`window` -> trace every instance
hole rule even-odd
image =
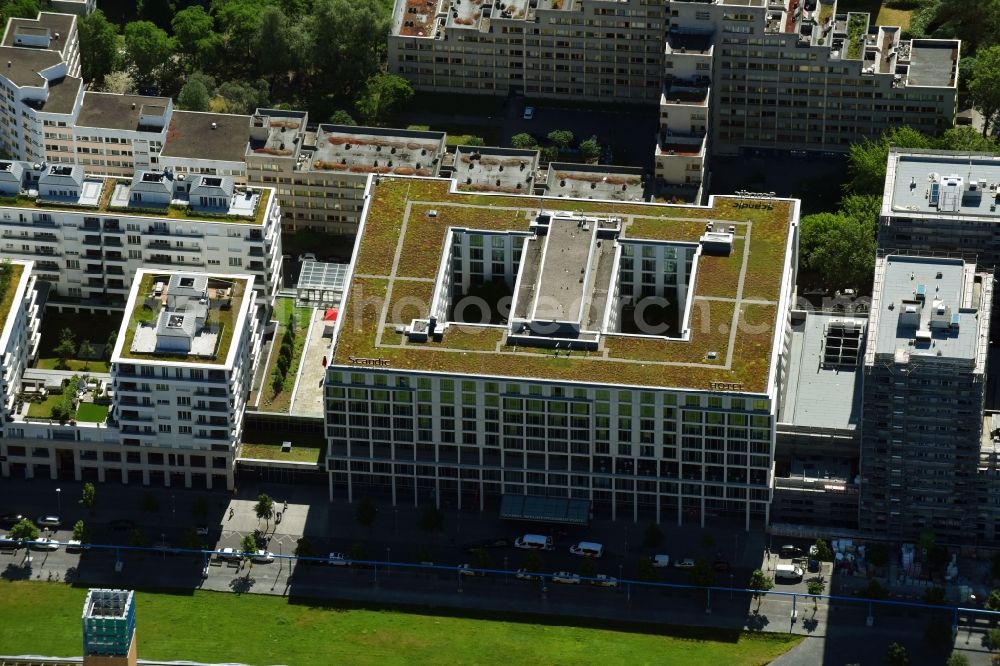
[[[158,432],[161,433],[167,433],[167,434],[171,433],[171,425],[167,424],[159,424],[158,427]]]
[[[191,411],[177,411],[177,419],[181,421],[191,421]]]

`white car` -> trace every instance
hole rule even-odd
[[[675,562],[674,566],[677,568],[693,568],[695,565],[695,560],[691,558],[685,558]]]
[[[299,256],[299,262],[310,261],[317,261],[317,256],[313,253],[304,253]]]
[[[45,515],[38,518],[37,523],[39,527],[56,528],[61,525],[61,520],[58,516],[52,515]]]
[[[465,576],[482,576],[484,575],[481,571],[476,571],[472,568],[470,564],[466,563],[459,566],[458,569],[460,575]]]
[[[577,574],[564,571],[553,573],[552,578],[552,582],[567,584],[579,584],[581,581],[581,577]]]
[[[77,550],[81,551],[90,549],[90,545],[82,543],[80,540],[68,540],[65,545],[67,551],[73,551]]]
[[[59,542],[48,538],[38,538],[31,546],[32,549],[37,550],[48,550],[53,551],[59,549]]]
[[[332,552],[329,555],[327,562],[328,564],[336,566],[349,566],[349,561],[344,553]]]
[[[534,106],[525,106],[523,114],[523,120],[532,120],[534,113]]]
[[[539,575],[535,573],[530,572],[526,569],[522,568],[517,570],[515,576],[517,579],[529,581],[534,581],[539,579]]]
[[[599,574],[590,582],[596,586],[617,588],[618,584],[618,579],[604,574]]]
[[[218,553],[218,558],[225,561],[238,561],[242,559],[242,553],[233,548],[222,548]]]
[[[669,555],[663,554],[658,554],[650,556],[650,561],[653,567],[661,568],[670,566],[670,560]]]
[[[257,563],[263,564],[270,563],[274,562],[275,558],[274,554],[271,552],[263,550],[257,550],[251,557],[252,562]]]

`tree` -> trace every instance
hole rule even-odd
[[[934,140],[935,147],[944,150],[950,150],[964,152],[972,152],[995,153],[1000,152],[1000,147],[992,135],[985,136],[970,126],[948,128]]]
[[[527,571],[535,573],[540,572],[544,565],[542,555],[539,551],[531,551],[525,556],[524,567]]]
[[[184,110],[195,111],[208,111],[211,95],[203,81],[196,79],[194,80],[188,80],[181,89],[178,95],[177,102],[179,107]]]
[[[105,344],[102,357],[105,361],[110,360],[117,340],[117,330],[112,330]]]
[[[266,81],[261,80],[254,83],[242,83],[234,81],[227,81],[219,85],[215,91],[216,99],[221,98],[225,112],[239,114],[251,114],[259,107],[267,106],[269,97],[268,88]]]
[[[814,545],[816,550],[816,559],[825,562],[833,561],[834,556],[832,550],[827,542],[822,539],[817,539]]]
[[[94,82],[103,81],[106,75],[115,69],[119,63],[117,26],[109,22],[102,10],[98,9],[86,16],[78,18],[78,31],[80,47],[82,76],[85,81]]]
[[[994,588],[990,593],[984,606],[987,610],[994,611],[1000,611],[1000,590]]]
[[[88,482],[83,485],[80,503],[85,508],[90,509],[94,507],[96,496],[96,490],[93,483]]]
[[[202,495],[198,495],[192,504],[191,512],[194,517],[199,519],[203,519],[207,516],[209,508],[206,498]]]
[[[876,580],[872,578],[865,587],[858,591],[858,596],[865,598],[876,600],[881,600],[887,598],[887,590]]]
[[[214,30],[214,18],[199,5],[192,5],[176,13],[171,21],[171,26],[178,51],[191,63],[203,65],[210,62],[217,54],[221,45],[221,37]],[[269,55],[274,56],[274,52],[270,51]]]
[[[77,352],[79,356],[84,362],[83,370],[89,370],[89,360],[96,356],[96,352],[94,347],[90,341],[85,338],[80,344]]]
[[[511,147],[518,149],[532,149],[537,147],[537,141],[533,136],[527,133],[518,133],[511,137]]]
[[[0,4],[0,19],[2,19],[3,25],[6,25],[8,19],[13,17],[22,18],[36,18],[40,10],[38,0],[7,0]]]
[[[579,569],[580,575],[586,578],[594,578],[598,573],[598,567],[596,561],[591,558],[584,558],[581,563]]]
[[[716,580],[716,573],[711,563],[704,558],[700,558],[695,561],[695,566],[690,569],[688,573],[688,582],[693,585],[707,587],[715,584]]]
[[[440,510],[433,506],[427,506],[422,515],[420,521],[420,528],[426,531],[440,531],[443,527],[443,516]]]
[[[77,350],[74,332],[68,328],[64,328],[61,333],[60,342],[53,350],[58,359],[58,367],[64,369],[68,368],[67,361],[76,356]]]
[[[266,527],[270,520],[274,514],[274,504],[272,499],[266,494],[261,493],[258,498],[254,508],[258,520],[263,519],[265,520]]]
[[[946,662],[946,666],[969,666],[969,661],[967,656],[961,653],[956,653],[951,654]]]
[[[754,591],[753,596],[757,601],[757,610],[759,611],[763,596],[774,587],[774,583],[773,578],[767,577],[762,570],[758,569],[753,571],[748,583],[748,587]]]
[[[145,533],[140,528],[135,528],[131,530],[129,537],[129,545],[135,547],[144,547],[148,545],[148,539]]]
[[[486,146],[485,141],[482,137],[476,136],[468,136],[464,143],[467,146],[471,146],[475,147],[482,146]]]
[[[126,24],[124,31],[126,59],[138,81],[147,85],[157,80],[157,74],[162,66],[169,60],[174,51],[175,45],[174,41],[165,31],[148,21],[134,21]]]
[[[359,524],[366,527],[372,525],[375,520],[377,513],[377,509],[370,498],[364,497],[358,504],[356,508],[356,519]]]
[[[983,135],[984,137],[995,123],[1000,112],[1000,46],[992,46],[977,53],[969,85],[968,94],[974,108],[984,116]]]
[[[919,546],[924,557],[929,557],[931,552],[936,548],[936,534],[931,530],[922,530],[919,535]]]
[[[980,47],[997,43],[1000,30],[1000,0],[977,0],[973,2],[966,0],[939,0],[931,4],[933,13],[930,23],[934,28],[931,34],[935,37],[957,38],[962,40],[962,50],[978,54],[984,53]]]
[[[276,79],[286,75],[294,63],[295,51],[293,30],[287,16],[280,7],[272,6],[267,6],[263,10],[255,40],[255,51],[257,58],[257,70],[270,79],[272,88]]]
[[[308,537],[302,537],[297,540],[295,551],[295,555],[298,557],[310,557],[314,555],[315,551],[311,542]]]
[[[552,145],[554,146],[546,146],[541,149],[541,157],[542,161],[549,162],[553,162],[559,159],[559,147]]]
[[[223,42],[227,52],[227,57],[240,61],[252,61],[254,55],[253,50],[257,43],[256,37],[260,27],[265,5],[270,3],[265,3],[258,0],[212,0],[211,5],[212,14],[215,16],[217,29],[224,35]]]
[[[574,139],[574,136],[572,132],[567,130],[554,130],[548,133],[547,137],[549,141],[560,149],[566,149],[571,145]]]
[[[159,511],[159,502],[155,495],[149,492],[145,492],[141,500],[141,507],[143,511],[154,513]]]
[[[908,652],[904,646],[898,643],[892,643],[887,649],[884,658],[884,662],[889,666],[907,666],[910,662]]]
[[[28,519],[22,519],[12,527],[8,534],[8,538],[20,541],[34,541],[38,539],[40,532],[36,525]]]
[[[271,387],[273,392],[275,396],[280,393],[283,388],[285,378],[282,373],[278,372],[277,368],[272,375],[271,382]]]
[[[136,85],[132,75],[125,71],[113,71],[105,75],[103,82],[102,91],[115,94],[134,94],[136,91]]]
[[[352,97],[357,93],[356,86],[380,70],[386,46],[385,36],[389,31],[390,13],[385,3],[380,0],[314,0],[310,20],[303,25],[305,35],[304,58],[312,86],[319,94]]]
[[[379,72],[369,77],[365,84],[363,92],[357,101],[356,106],[362,118],[367,122],[371,124],[385,119],[389,113],[410,100],[414,93],[412,86],[407,80],[397,75]]]
[[[825,586],[823,582],[817,578],[812,578],[807,583],[807,590],[810,595],[821,595],[825,590]]]
[[[240,546],[241,551],[244,557],[248,557],[255,553],[258,549],[256,540],[253,534],[248,533],[242,538]]]
[[[331,124],[349,126],[356,126],[357,122],[353,118],[348,112],[342,109],[337,109],[330,117],[329,121]]]
[[[857,194],[875,194],[881,196],[884,189],[889,147],[916,148],[931,148],[931,141],[923,134],[907,126],[903,126],[886,131],[877,139],[865,139],[850,146],[848,165],[850,179],[845,185],[845,191]]]
[[[800,255],[801,266],[819,276],[820,281],[840,287],[859,287],[868,283],[874,271],[876,239],[874,226],[860,224],[840,213],[818,213],[801,218]]]
[[[73,527],[71,539],[84,543],[89,542],[89,532],[85,526],[83,520],[77,520]]]
[[[579,148],[582,156],[585,161],[593,161],[599,159],[601,152],[601,147],[596,136],[591,136],[591,137],[581,142]]]
[[[661,545],[664,537],[662,529],[656,523],[651,523],[646,529],[644,533],[643,547],[648,548],[656,548]]]

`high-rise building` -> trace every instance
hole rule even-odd
[[[12,419],[23,371],[36,355],[39,341],[39,306],[36,300],[35,277],[32,273],[32,261],[6,260],[0,263],[0,419],[7,421]]]
[[[348,292],[338,319],[325,388],[331,498],[383,493],[397,503],[493,506],[505,497],[544,496],[553,500],[588,503],[601,515],[703,523],[712,515],[734,515],[747,524],[766,521],[770,501],[777,399],[784,378],[781,361],[796,265],[798,201],[715,197],[703,207],[461,192],[454,181],[382,178],[373,183],[348,276]]]

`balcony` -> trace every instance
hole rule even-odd
[[[692,33],[673,30],[668,33],[666,41],[666,49],[665,53],[668,55],[680,54],[701,55],[711,55],[713,46],[713,37],[711,33]]]
[[[710,90],[710,78],[703,76],[696,76],[691,78],[675,78],[665,84],[660,102],[661,106],[666,105],[681,105],[707,107]]]

